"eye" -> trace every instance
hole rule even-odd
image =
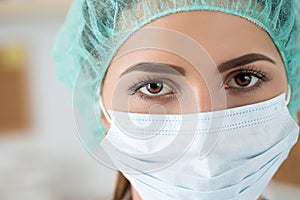
[[[162,82],[153,82],[149,83],[139,89],[139,92],[143,94],[143,95],[152,96],[150,97],[172,94],[172,89],[166,84]]]
[[[181,86],[178,84],[179,80],[170,79],[171,78],[149,75],[146,77],[141,77],[137,78],[134,82],[128,85],[128,95],[134,96],[146,101],[171,101],[177,95],[181,92]]]
[[[255,66],[246,66],[246,68],[241,68],[228,74],[224,79],[225,89],[229,90],[227,91],[229,92],[237,94],[238,92],[242,92],[245,93],[254,91],[257,89],[261,88],[262,85],[267,82],[271,80],[271,78],[268,73]]]
[[[240,73],[236,75],[226,84],[230,87],[237,88],[248,88],[253,86],[255,85],[259,82],[260,78],[250,73]]]

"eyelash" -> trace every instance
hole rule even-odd
[[[162,98],[167,99],[165,98],[170,98],[174,97],[174,95],[178,93],[178,89],[174,89],[176,88],[171,86],[177,85],[170,79],[163,78],[156,76],[152,76],[148,75],[150,76],[140,78],[135,82],[128,86],[129,95],[139,95],[137,96],[141,99],[148,100],[161,100]],[[153,97],[146,95],[141,92],[139,92],[140,89],[151,83],[156,83],[158,82],[163,84],[167,84],[170,87],[172,95],[168,95],[154,96]]]
[[[222,85],[223,88],[225,85],[225,89],[231,94],[236,94],[248,92],[252,92],[261,87],[264,82],[267,82],[271,80],[271,79],[266,72],[263,71],[259,68],[255,66],[248,66],[245,68],[241,67],[241,68],[232,72],[225,76],[224,80],[221,85]],[[251,76],[256,76],[254,77],[258,78],[258,82],[254,85],[248,88],[226,88],[226,84],[228,84],[230,80],[241,73],[250,75]]]

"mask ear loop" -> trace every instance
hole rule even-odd
[[[288,86],[288,92],[286,101],[286,105],[287,107],[290,101],[291,95],[291,88],[289,84]]]
[[[102,97],[100,94],[99,99],[99,105],[101,110],[105,117],[107,121],[111,124],[112,121],[107,111],[104,106],[102,99]]]

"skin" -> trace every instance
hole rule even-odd
[[[237,66],[219,74],[224,83],[222,87],[218,83],[210,85],[205,84],[206,79],[213,80],[216,75],[212,69],[205,74],[210,77],[204,77],[198,71],[206,70],[209,66],[199,63],[199,66],[194,66],[183,58],[170,52],[152,49],[142,49],[120,57],[122,51],[126,45],[126,41],[115,56],[108,69],[103,83],[102,96],[105,108],[129,112],[148,113],[183,113],[200,112],[230,108],[251,104],[267,100],[287,91],[288,84],[282,59],[277,49],[272,40],[266,32],[251,22],[240,17],[219,12],[205,11],[191,11],[178,13],[166,16],[153,21],[142,28],[162,28],[176,31],[185,35],[191,38],[204,48],[214,62],[216,66],[238,57],[249,54],[261,54],[273,60],[274,63],[264,60],[259,60],[243,66]],[[185,70],[185,74],[181,77],[188,89],[175,94],[170,93],[155,96],[149,100],[141,99],[136,93],[132,95],[128,95],[128,85],[138,81],[140,77],[151,75],[155,75],[155,66],[153,66],[153,72],[147,72],[135,71],[127,73],[120,79],[120,75],[127,70],[133,65],[141,62],[154,63],[165,63],[179,66]],[[236,87],[236,76],[242,73],[255,84],[250,87]],[[217,102],[213,102],[212,99],[218,97],[223,95],[226,101]],[[133,199],[137,200],[141,199],[136,191],[132,186]],[[265,75],[265,79],[261,80],[255,76],[259,73]],[[103,116],[101,116],[105,126],[109,129],[109,124]],[[195,101],[197,105],[196,109],[185,105],[193,104]],[[143,91],[149,92],[146,84]],[[175,98],[165,98],[164,95],[172,96]],[[136,32],[130,39],[134,40]],[[138,92],[142,92],[140,88]]]

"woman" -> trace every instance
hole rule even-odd
[[[75,0],[57,43],[55,54],[58,65],[58,75],[73,89],[74,101],[83,121],[80,131],[81,139],[90,152],[101,162],[120,171],[118,178],[114,199],[247,199],[259,199],[262,192],[297,140],[299,128],[292,118],[296,119],[296,113],[300,106],[300,81],[299,77],[300,61],[299,5],[296,1],[244,0],[172,0],[167,1],[155,0],[117,0],[105,1]]]

